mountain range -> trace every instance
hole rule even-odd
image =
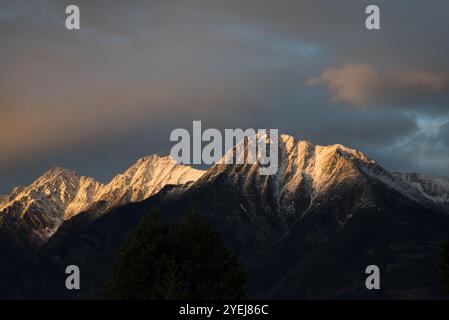
[[[2,229],[9,230],[12,239],[18,235],[16,231],[21,227],[22,232],[16,240],[20,242],[24,238],[32,245],[40,245],[44,243],[50,238],[63,222],[84,211],[93,210],[99,214],[103,213],[117,206],[146,199],[158,192],[162,187],[168,184],[183,184],[197,180],[204,172],[187,166],[179,165],[169,157],[161,157],[154,155],[140,159],[126,171],[116,176],[107,184],[103,184],[90,177],[79,176],[74,171],[58,167],[52,168],[27,187],[16,187],[9,196],[1,196],[0,201],[1,223]]]
[[[256,298],[443,298],[444,294],[437,277],[435,263],[441,241],[449,237],[449,179],[414,173],[391,173],[359,151],[340,145],[320,146],[282,134],[279,143],[279,168],[275,175],[259,176],[259,164],[224,165],[219,163],[204,171],[178,164],[169,157],[150,156],[142,159],[106,184],[99,183],[92,178],[79,176],[73,171],[60,168],[52,168],[29,186],[15,188],[10,195],[0,197],[0,248],[6,258],[0,267],[4,285],[0,295],[10,298],[87,298],[95,294],[110,274],[111,266],[122,242],[152,209],[158,208],[165,220],[178,221],[188,209],[193,207],[206,217],[228,245],[239,253],[240,259],[249,271],[248,296]],[[78,265],[83,273],[84,288],[75,294],[64,289],[64,267],[69,264]],[[379,265],[382,276],[382,291],[369,291],[364,287],[365,269],[368,264]]]

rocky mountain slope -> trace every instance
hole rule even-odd
[[[441,210],[449,213],[449,178],[445,177],[439,177],[427,175],[416,173],[395,173],[394,175],[401,178],[407,185],[421,194],[439,206]]]
[[[64,215],[67,208],[75,199],[83,199],[90,200],[92,194],[102,186],[92,178],[80,177],[73,171],[61,168],[53,168],[45,173],[39,178],[27,187],[16,188],[8,198],[0,207],[0,224],[2,231],[8,230],[13,237],[20,227],[20,238],[28,242],[39,244],[46,241],[57,229],[64,219]]]
[[[169,157],[161,157],[153,155],[141,159],[123,173],[118,175],[109,183],[105,185],[100,183],[89,177],[80,176],[73,171],[57,167],[48,171],[27,187],[16,187],[10,195],[0,198],[0,233],[5,234],[23,246],[38,246],[43,244],[52,236],[62,223],[83,211],[90,210],[96,210],[97,215],[105,212],[116,206],[143,200],[156,193],[167,184],[181,184],[197,180],[204,172],[187,166],[179,165]]]
[[[123,205],[130,202],[137,202],[146,199],[160,191],[166,185],[181,185],[198,180],[204,173],[204,171],[191,168],[192,167],[177,164],[170,156],[160,157],[156,155],[152,155],[140,159],[125,172],[114,177],[111,182],[104,186],[96,193],[91,202],[78,204],[68,208],[70,211],[66,212],[66,220],[72,216],[83,211],[92,210],[103,213],[119,205]]]
[[[107,277],[121,243],[145,215],[159,207],[164,218],[176,222],[191,208],[195,208],[210,221],[216,230],[231,247],[239,252],[242,261],[250,271],[249,296],[260,298],[356,298],[361,297],[384,298],[431,298],[443,296],[436,274],[435,263],[441,241],[449,235],[449,219],[445,202],[437,201],[447,193],[444,180],[420,177],[418,187],[413,177],[390,173],[361,152],[340,145],[318,146],[283,134],[279,146],[279,170],[273,176],[260,176],[257,164],[226,165],[218,163],[191,184],[176,187],[166,186],[158,193],[144,201],[116,207],[97,219],[84,219],[90,212],[82,213],[65,222],[38,254],[24,264],[18,277],[11,284],[20,284],[14,294],[19,297],[29,297],[29,292],[33,292],[34,297],[57,298],[75,298],[91,296]],[[83,271],[86,287],[75,294],[59,289],[64,275],[59,271],[69,264],[77,264]],[[364,287],[365,268],[369,264],[379,265],[382,273],[382,291],[368,292]],[[34,278],[53,285],[47,290],[42,290]],[[428,183],[429,179],[439,182],[437,188]],[[126,193],[127,199],[132,199],[132,194]]]

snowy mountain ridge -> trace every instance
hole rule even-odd
[[[190,182],[194,182],[203,175],[205,171],[195,169],[189,166],[181,165],[177,164],[175,160],[168,156],[162,157],[156,155],[152,155],[140,159],[133,165],[129,169],[113,178],[110,183],[101,187],[96,193],[91,202],[81,202],[76,209],[66,213],[66,220],[75,214],[85,210],[94,204],[100,202],[104,203],[101,211],[105,212],[118,205],[122,205],[131,202],[137,202],[148,198],[160,191],[166,185],[181,185]]]
[[[274,175],[261,176],[258,162],[248,161],[235,165],[218,163],[204,172],[177,164],[169,157],[148,156],[140,160],[105,185],[87,177],[80,177],[73,171],[55,167],[27,187],[16,187],[9,196],[0,197],[0,245],[4,259],[0,260],[0,270],[10,270],[2,279],[11,279],[5,287],[8,296],[39,294],[40,298],[65,297],[67,290],[59,285],[47,287],[41,284],[58,283],[59,275],[53,270],[63,270],[69,264],[79,265],[89,277],[84,277],[88,287],[97,288],[98,270],[110,270],[124,240],[153,209],[157,208],[167,221],[181,222],[187,210],[194,206],[198,213],[210,221],[213,227],[230,246],[238,252],[253,278],[249,287],[255,298],[280,298],[329,297],[328,293],[357,296],[359,288],[366,291],[358,275],[374,257],[381,257],[387,278],[399,280],[390,282],[386,294],[400,298],[408,298],[411,292],[425,292],[429,296],[435,294],[434,280],[437,275],[427,270],[434,270],[435,260],[441,241],[447,237],[449,226],[449,179],[413,173],[406,174],[390,172],[361,152],[339,144],[322,146],[281,134],[278,143],[278,169]],[[412,283],[405,277],[393,278],[404,267],[410,275],[417,275]],[[151,198],[136,205],[121,204]],[[331,266],[342,266],[336,274]],[[325,275],[326,281],[320,276],[315,281],[315,274]],[[23,264],[21,269],[16,267],[18,260]],[[173,187],[161,189],[168,184],[178,185]],[[244,160],[248,152],[244,147]],[[34,283],[28,279],[40,279]]]
[[[268,141],[270,138],[265,135],[259,136],[255,139],[247,141],[243,147],[244,153],[240,154],[240,160],[245,164],[238,166],[227,166],[223,164],[235,155],[232,149],[195,184],[200,184],[207,180],[211,182],[223,175],[245,193],[256,190],[261,199],[266,199],[268,192],[275,203],[269,211],[288,219],[299,212],[304,215],[323,202],[331,201],[338,196],[340,187],[353,184],[369,178],[375,180],[415,201],[439,211],[449,213],[449,201],[447,201],[449,192],[449,183],[442,183],[438,177],[427,176],[428,181],[426,185],[432,184],[437,192],[431,197],[423,189],[416,186],[402,176],[391,173],[359,151],[339,144],[325,146],[315,145],[308,141],[297,139],[289,135],[282,134],[279,138],[278,169],[275,175],[269,176],[262,176],[258,174],[259,163],[247,160],[251,157],[247,150],[251,150],[249,144],[262,140]],[[354,198],[354,208],[375,206],[377,205],[367,200],[370,196],[360,196],[359,200]],[[303,200],[300,205],[297,200],[299,195]],[[242,148],[241,144],[233,149]],[[302,207],[305,203],[309,203],[306,207]]]
[[[166,185],[183,185],[194,182],[185,188],[202,185],[222,177],[231,182],[232,187],[239,189],[245,194],[255,194],[260,203],[239,203],[241,210],[246,210],[257,205],[262,205],[267,213],[279,216],[286,224],[299,216],[304,216],[324,204],[334,207],[339,205],[339,189],[351,186],[357,190],[356,186],[364,181],[377,181],[414,201],[442,212],[449,213],[449,179],[416,174],[405,174],[391,173],[359,151],[339,144],[326,146],[314,145],[308,141],[300,140],[288,135],[279,136],[278,170],[275,175],[263,176],[259,174],[259,163],[244,161],[244,165],[223,165],[223,159],[207,171],[197,170],[189,166],[177,164],[172,158],[153,155],[140,159],[123,173],[117,175],[108,184],[103,184],[90,177],[78,176],[74,171],[57,167],[48,171],[27,187],[16,187],[9,196],[0,196],[0,227],[14,233],[17,228],[28,228],[27,240],[44,242],[50,238],[63,222],[84,211],[90,211],[100,214],[105,213],[117,206],[146,199],[156,194]],[[367,189],[355,191],[351,207],[346,209],[342,223],[351,217],[352,212],[359,208],[376,207]],[[257,139],[268,139],[265,135]]]
[[[449,213],[449,178],[445,177],[441,177],[422,174],[416,173],[394,173],[395,176],[401,179],[410,187],[415,190],[428,199],[434,202],[439,204],[443,207],[447,208],[447,212]]]
[[[46,241],[58,228],[62,222],[92,207],[95,203],[103,202],[102,210],[106,211],[116,206],[131,202],[141,201],[156,193],[167,184],[182,184],[198,179],[204,172],[187,166],[179,165],[169,157],[160,157],[156,155],[152,155],[139,160],[126,171],[112,179],[110,183],[103,184],[90,177],[79,176],[74,171],[58,167],[52,168],[27,187],[20,187],[14,188],[11,194],[0,198],[0,225],[7,225],[8,229],[15,230],[14,226],[24,223],[33,231],[33,238],[38,241]]]

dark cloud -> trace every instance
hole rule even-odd
[[[204,126],[220,128],[278,128],[283,132],[321,144],[342,143],[358,148],[390,168],[396,168],[397,159],[407,159],[407,169],[446,174],[443,144],[446,127],[433,137],[442,150],[433,150],[435,162],[421,161],[428,155],[410,150],[424,150],[431,127],[421,128],[422,117],[448,120],[447,79],[449,48],[447,15],[449,4],[446,0],[412,1],[379,0],[382,28],[378,33],[364,30],[364,9],[372,1],[296,0],[157,1],[77,0],[81,10],[81,29],[78,33],[65,30],[65,6],[74,2],[67,0],[0,0],[0,137],[0,160],[1,192],[7,192],[14,185],[27,182],[52,165],[66,166],[104,180],[126,167],[138,157],[155,152],[168,152],[170,130],[180,127],[190,128],[192,120],[203,120]],[[320,80],[334,85],[333,94],[341,101],[333,103],[326,87],[303,85],[308,79],[322,75],[323,70],[335,70]],[[342,68],[347,62],[368,66],[368,80],[356,72],[351,76]],[[352,108],[352,102],[379,102],[383,108]]]
[[[397,140],[396,143],[385,146],[382,148],[377,148],[376,154],[388,168],[398,171],[412,171],[438,175],[449,176],[449,145],[447,142],[447,136],[449,120],[449,114],[443,115],[439,117],[424,116],[415,114],[414,117],[417,124],[417,129]]]

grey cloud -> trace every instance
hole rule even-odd
[[[447,135],[449,120],[449,115],[445,114],[439,118],[417,117],[418,126],[417,130],[399,140],[395,143],[380,148],[376,151],[379,156],[389,168],[398,171],[412,171],[438,175],[449,176],[449,147]]]
[[[176,127],[190,127],[192,120],[202,120],[206,127],[227,128],[244,127],[271,128],[322,144],[341,143],[356,147],[394,167],[394,160],[410,153],[403,147],[394,155],[379,151],[419,131],[415,120],[401,110],[417,110],[416,101],[423,102],[436,117],[448,108],[439,76],[449,69],[448,17],[449,3],[443,0],[406,1],[377,0],[382,16],[382,31],[371,33],[363,29],[364,9],[372,1],[296,0],[159,1],[77,0],[81,10],[81,32],[67,32],[64,27],[64,9],[72,0],[0,0],[0,71],[0,144],[3,155],[0,159],[1,193],[55,164],[74,168],[85,174],[104,177],[121,170],[140,156],[154,152],[167,152],[168,133]],[[345,103],[335,106],[321,87],[302,85],[307,79],[321,74],[323,70],[342,65],[354,61],[371,66],[382,80],[377,82],[384,100],[410,101],[399,108],[349,108]],[[413,83],[404,83],[392,92],[383,83],[383,70],[420,70]],[[414,95],[409,94],[409,87],[414,87]]]
[[[439,130],[439,138],[449,149],[449,122],[446,123],[446,124],[442,126]],[[447,162],[449,168],[449,156],[448,154]]]

